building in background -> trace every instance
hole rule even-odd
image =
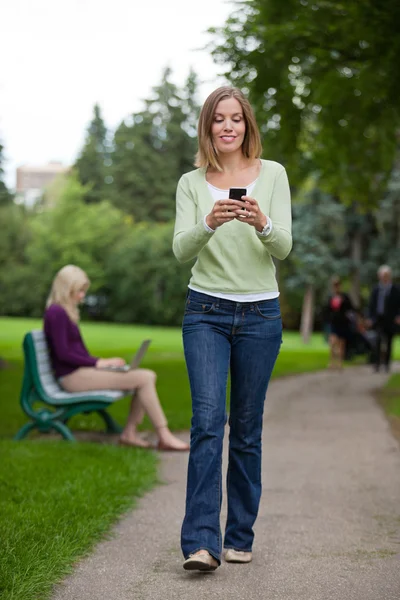
[[[60,162],[52,161],[47,164],[35,166],[27,165],[23,165],[17,168],[16,173],[16,194],[15,201],[28,207],[31,207],[42,197],[44,190],[56,177],[69,171],[70,167],[67,167]]]

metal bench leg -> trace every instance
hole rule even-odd
[[[97,411],[98,413],[103,419],[106,425],[106,432],[111,434],[114,433],[120,433],[122,432],[122,428],[109,414],[106,410],[102,409]]]
[[[14,437],[14,440],[17,441],[22,440],[30,431],[34,429],[38,425],[35,423],[28,423],[21,427],[21,428]]]
[[[63,438],[69,441],[76,441],[75,438],[68,427],[59,421],[53,421],[50,423],[48,423],[45,432],[50,432],[53,428],[61,434]],[[19,441],[26,437],[29,432],[36,428],[41,431],[40,424],[36,422],[32,422],[24,425],[17,433],[14,437],[14,441]]]
[[[61,434],[63,438],[69,441],[75,442],[76,440],[69,428],[63,423],[59,421],[52,421],[51,426]]]

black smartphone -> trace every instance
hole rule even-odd
[[[244,196],[248,193],[246,188],[238,188],[234,187],[229,189],[229,199],[241,200],[242,196]],[[241,210],[245,210],[244,206]]]
[[[247,189],[245,188],[238,188],[234,187],[236,188],[230,188],[229,191],[229,199],[241,200],[241,197],[246,195],[247,193]]]

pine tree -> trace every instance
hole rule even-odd
[[[75,164],[76,169],[80,183],[85,186],[90,186],[85,195],[85,201],[88,203],[94,203],[106,199],[109,195],[109,185],[112,181],[109,171],[111,166],[110,151],[108,140],[108,133],[102,117],[99,105],[94,105],[93,118],[88,128],[84,146]]]
[[[112,201],[119,207],[130,214],[138,221],[153,221],[166,222],[174,217],[176,185],[181,175],[193,168],[193,164],[196,147],[194,136],[194,123],[197,119],[198,107],[196,101],[197,82],[195,74],[191,72],[183,90],[179,90],[177,86],[170,81],[171,69],[165,68],[160,85],[154,88],[151,98],[147,99],[143,111],[134,114],[120,125],[115,133],[112,170],[113,182],[113,194]]]
[[[0,142],[0,206],[8,204],[12,202],[12,196],[9,191],[3,179],[4,174],[3,163],[4,162],[3,155],[3,146]]]

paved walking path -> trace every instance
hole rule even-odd
[[[211,575],[183,571],[179,537],[184,504],[187,455],[164,454],[161,473],[164,483],[142,499],[138,508],[119,522],[110,539],[98,545],[93,555],[81,562],[73,574],[55,589],[53,600],[241,600],[400,600],[400,452],[398,444],[391,434],[385,417],[373,399],[374,390],[384,384],[386,376],[371,373],[369,367],[348,368],[342,373],[323,372],[273,381],[268,392],[263,445],[263,494],[256,532],[253,563],[246,565],[224,564]]]

